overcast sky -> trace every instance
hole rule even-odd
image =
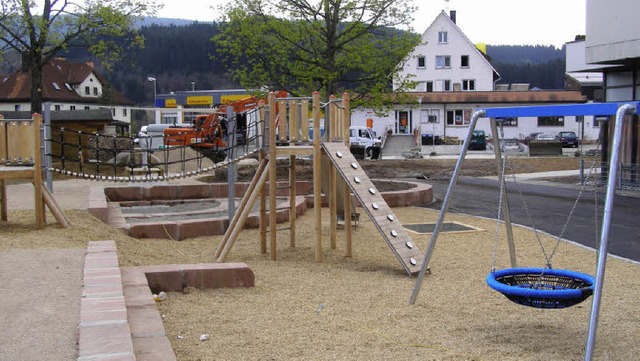
[[[553,45],[560,48],[564,43],[574,40],[576,34],[585,34],[586,0],[542,0],[530,1],[508,0],[414,0],[419,8],[414,17],[413,30],[422,34],[441,10],[457,10],[457,24],[471,41],[475,43],[483,42],[492,45],[517,45],[530,44]],[[218,18],[216,11],[210,8],[229,0],[158,0],[166,6],[156,15],[163,17],[208,21]]]

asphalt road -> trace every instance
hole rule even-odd
[[[556,236],[560,234],[579,193],[579,186],[567,185],[548,186],[519,182],[519,186],[536,228]],[[608,248],[608,253],[640,262],[640,227],[638,223],[640,216],[639,197],[632,196],[616,195],[614,205]],[[497,180],[481,178],[460,177],[453,193],[448,212],[462,213],[496,219],[499,199],[499,184]],[[599,234],[602,223],[602,216],[604,205],[604,188],[596,195],[593,190],[586,187],[562,238],[594,248],[599,240],[596,236],[596,223]],[[532,226],[516,186],[513,182],[507,182],[508,198],[512,223],[528,226]],[[434,202],[426,207],[440,210],[450,180],[424,180],[433,186]],[[597,223],[596,221],[596,209],[594,201],[597,197]]]

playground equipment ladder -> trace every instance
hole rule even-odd
[[[407,273],[411,275],[419,272],[423,256],[418,248],[411,240],[409,236],[382,196],[375,188],[372,182],[351,153],[349,148],[343,143],[330,143],[324,142],[322,147],[326,154],[360,203],[367,214]]]

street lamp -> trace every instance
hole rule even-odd
[[[154,90],[154,100],[153,102],[155,108],[156,99],[157,95],[157,91],[156,87],[157,81],[155,77],[153,77],[149,76],[147,79],[148,81],[153,82]]]
[[[193,81],[191,83],[191,90],[194,91],[195,91],[196,83],[197,82]]]

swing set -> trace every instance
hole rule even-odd
[[[451,179],[414,288],[409,303],[414,304],[420,291],[426,271],[453,194],[478,118],[489,118],[494,139],[494,144],[499,144],[498,119],[514,117],[563,116],[607,115],[615,115],[614,131],[609,169],[600,236],[596,275],[595,277],[571,270],[555,269],[551,267],[551,260],[583,191],[584,183],[581,189],[554,249],[548,257],[540,241],[541,247],[546,259],[546,268],[527,268],[517,267],[515,250],[505,184],[506,158],[499,146],[494,146],[495,156],[499,171],[500,191],[498,222],[503,215],[511,264],[510,268],[495,270],[495,250],[493,268],[487,277],[487,284],[493,289],[501,293],[515,303],[536,308],[563,308],[572,306],[581,302],[593,295],[588,335],[584,360],[592,360],[594,350],[607,254],[607,250],[612,216],[623,124],[626,115],[640,115],[640,102],[635,101],[627,103],[603,103],[495,108],[480,109],[473,114],[467,135]],[[532,219],[524,202],[523,206]],[[532,227],[537,236],[536,228]]]

